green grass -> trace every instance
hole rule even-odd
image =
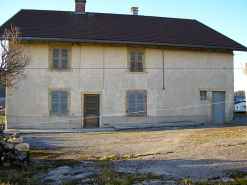
[[[39,178],[33,178],[33,174],[34,175],[38,172],[36,171],[40,171],[41,169],[30,167],[32,166],[25,165],[23,166],[15,166],[1,167],[0,170],[0,185],[19,185],[24,184],[28,185],[39,184],[38,179]]]
[[[102,173],[98,175],[97,179],[94,183],[98,184],[115,185],[130,185],[138,182],[142,182],[146,180],[153,179],[161,179],[161,177],[160,175],[148,174],[132,174],[116,172],[115,170],[111,169],[109,169],[107,164],[104,162],[102,162],[98,165],[100,165],[102,169]]]
[[[5,123],[5,116],[0,116],[0,126],[3,124]],[[0,128],[1,128],[2,127],[0,127]]]

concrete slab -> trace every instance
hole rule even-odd
[[[118,131],[122,130],[139,129],[152,128],[169,127],[176,127],[193,126],[198,126],[202,125],[202,123],[186,122],[179,122],[175,123],[163,123],[147,124],[139,124],[123,125],[115,125],[114,128]]]

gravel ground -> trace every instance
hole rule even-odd
[[[24,135],[24,142],[29,143],[32,150],[45,150],[51,153],[58,154],[51,159],[69,159],[78,160],[99,159],[103,157],[108,157],[113,155],[120,159],[109,162],[110,167],[119,172],[134,173],[151,173],[161,175],[167,180],[180,179],[184,179],[188,178],[194,181],[196,180],[201,181],[215,177],[223,177],[228,173],[232,171],[247,171],[247,126],[235,126],[233,127],[209,128],[186,128],[175,130],[149,130],[121,132],[91,133],[62,133],[30,134]],[[148,182],[148,184],[157,184]]]

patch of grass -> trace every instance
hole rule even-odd
[[[5,123],[5,116],[0,116],[0,126],[3,126],[1,125]]]
[[[62,184],[64,185],[70,185],[81,184],[83,179],[76,179],[65,183]]]
[[[235,185],[247,185],[247,179],[237,178],[235,183],[237,184]]]
[[[34,176],[37,172],[37,169],[32,166],[26,165],[22,166],[16,165],[15,166],[3,167],[0,168],[0,184],[2,185],[6,184],[13,185],[19,185],[23,184],[27,185],[40,184],[38,180],[38,178],[33,178],[33,174]],[[43,170],[44,172],[44,167]]]
[[[235,184],[238,185],[247,185],[247,181],[246,176],[247,178],[247,172],[241,171],[237,171],[229,176],[233,179],[235,179]]]
[[[118,156],[112,155],[103,157],[98,160],[105,161],[120,160],[129,159],[137,158],[143,156],[154,155],[152,154],[146,154],[142,155],[140,154],[137,154],[133,155],[126,155],[121,157],[120,155],[120,157]]]
[[[58,156],[59,155],[53,152],[55,151],[40,150],[29,150],[31,155],[35,158],[38,159],[48,159],[53,158]]]
[[[191,185],[193,182],[189,179],[185,179],[181,181],[186,185]]]
[[[37,159],[48,159],[53,158],[58,156],[58,154],[49,154],[49,155],[37,157]]]
[[[112,169],[108,169],[108,167],[106,163],[101,161],[100,166],[102,169],[102,173],[97,176],[97,180],[94,182],[93,183],[97,184],[116,185],[130,185],[138,182],[142,182],[146,180],[155,179],[161,179],[161,176],[152,174],[129,174],[117,172],[116,171]]]
[[[247,176],[247,172],[241,171],[237,171],[231,174],[229,174],[230,177],[234,179],[236,179],[243,178]]]

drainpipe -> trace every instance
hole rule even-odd
[[[104,89],[104,84],[105,86],[104,82],[104,78],[105,74],[104,75],[105,62],[105,47],[103,47],[103,80],[102,84],[103,82],[102,87],[103,85],[102,89]]]
[[[165,90],[164,79],[164,61],[165,63],[164,58],[164,49],[162,49],[162,53],[163,67],[163,86],[162,90]]]
[[[80,91],[81,78],[81,44],[80,47],[80,58],[79,63],[80,61],[79,68],[79,89]]]
[[[7,73],[5,73],[5,79],[6,83],[5,92],[5,129],[7,132]]]

